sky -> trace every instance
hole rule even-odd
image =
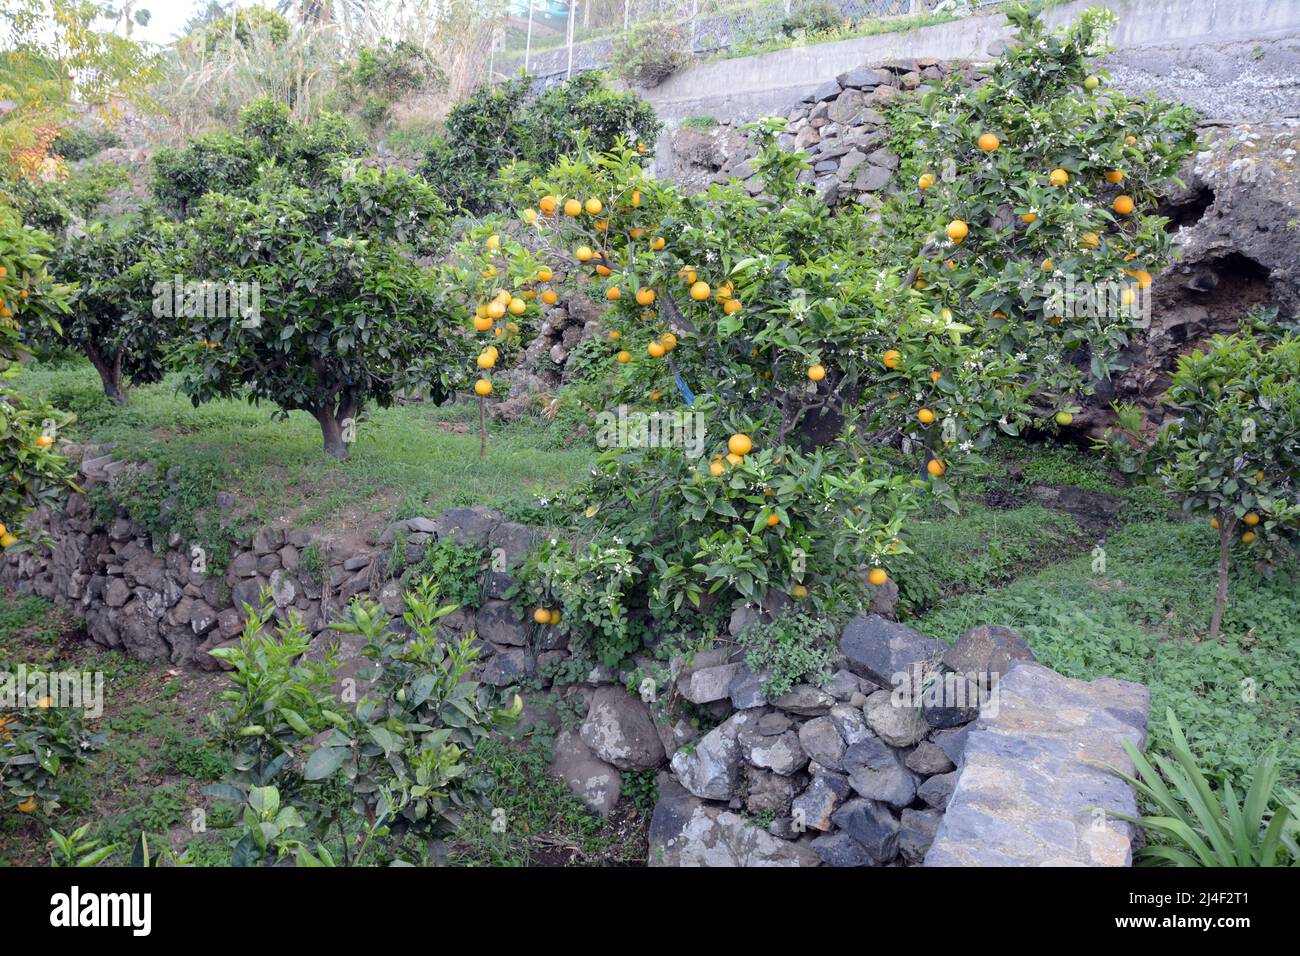
[[[151,16],[150,23],[146,27],[135,26],[133,33],[133,38],[159,44],[166,44],[175,39],[188,19],[206,4],[196,0],[138,0],[137,7],[150,10]],[[254,0],[241,0],[240,7],[245,8],[256,5],[274,7],[274,3],[259,3]]]

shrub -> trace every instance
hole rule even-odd
[[[106,743],[106,734],[94,734],[87,728],[80,708],[52,706],[48,696],[37,700],[28,700],[22,711],[0,716],[0,785],[6,793],[6,809],[17,808],[20,813],[30,814],[39,812],[49,815],[60,807],[60,775],[77,764],[89,762],[93,753]],[[29,681],[37,677],[39,672],[29,667],[26,675]]]
[[[791,611],[768,622],[755,623],[740,632],[737,639],[746,652],[746,663],[756,673],[769,672],[762,691],[770,698],[780,697],[796,684],[805,681],[820,685],[829,677],[838,653],[835,641],[837,628],[830,618]]]
[[[647,88],[656,86],[669,76],[690,62],[692,55],[689,32],[680,25],[669,21],[650,21],[637,24],[616,39],[610,62],[612,72],[634,85]]]
[[[4,184],[3,191],[28,226],[60,236],[72,222],[91,218],[116,190],[129,184],[129,174],[122,167],[109,163],[100,163],[69,172],[65,177],[48,180],[21,179]]]
[[[73,162],[92,158],[102,150],[122,146],[122,141],[115,131],[105,126],[96,125],[91,127],[77,126],[64,128],[52,145],[53,151],[68,161]]]
[[[1228,574],[1233,547],[1255,560],[1258,571],[1269,572],[1280,560],[1293,555],[1300,536],[1300,416],[1300,337],[1286,333],[1273,344],[1246,334],[1213,338],[1205,348],[1181,356],[1164,400],[1178,416],[1166,423],[1150,441],[1142,436],[1142,414],[1131,407],[1119,406],[1119,422],[1101,442],[1125,472],[1139,475],[1181,501],[1183,510],[1207,520],[1218,530],[1220,543],[1216,600],[1208,637],[1217,638],[1228,598]]]
[[[792,9],[790,13],[780,22],[780,32],[789,37],[798,37],[821,33],[836,29],[844,24],[845,19],[836,6],[824,0],[805,0]]]
[[[1279,786],[1280,773],[1275,746],[1261,756],[1248,783],[1241,783],[1242,801],[1230,781],[1225,780],[1217,795],[1189,747],[1171,708],[1166,715],[1173,741],[1170,756],[1154,754],[1149,761],[1125,739],[1124,746],[1136,769],[1136,777],[1115,771],[1158,810],[1158,815],[1135,818],[1115,813],[1111,815],[1141,826],[1157,840],[1137,853],[1142,862],[1189,867],[1274,866],[1300,865],[1300,794]]]
[[[288,40],[290,33],[289,23],[281,14],[261,6],[250,6],[237,9],[211,22],[203,31],[203,35],[212,46],[219,47],[230,44],[233,35],[234,41],[241,45],[250,44],[257,36],[264,36],[277,46]]]
[[[345,65],[340,72],[340,92],[355,105],[353,109],[373,132],[381,128],[388,119],[392,104],[408,94],[431,88],[446,89],[446,74],[421,47],[407,40],[395,42],[383,38],[377,46],[363,46],[358,50],[354,61]]]
[[[498,169],[511,164],[521,164],[513,176],[524,179],[575,149],[580,139],[610,149],[621,138],[634,143],[653,142],[660,128],[652,108],[636,96],[608,90],[599,72],[588,72],[530,97],[531,79],[524,77],[492,87],[483,87],[449,113],[442,136],[434,139],[426,154],[420,172],[450,205],[479,216],[499,208],[506,199],[506,188],[498,178]]]

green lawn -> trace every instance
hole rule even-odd
[[[84,442],[116,442],[118,456],[156,463],[162,473],[174,466],[211,477],[211,483],[237,496],[239,520],[245,529],[275,521],[292,526],[374,527],[389,517],[435,514],[450,506],[476,504],[500,508],[512,515],[527,516],[535,506],[535,494],[568,486],[585,475],[595,454],[589,446],[564,447],[562,435],[534,419],[490,426],[486,459],[479,460],[477,405],[463,401],[440,408],[422,403],[366,411],[359,423],[350,461],[340,463],[325,458],[316,421],[300,411],[281,419],[273,406],[225,400],[194,407],[176,389],[175,380],[133,390],[125,409],[104,400],[94,371],[83,361],[25,369],[18,387],[79,415],[70,438]]]

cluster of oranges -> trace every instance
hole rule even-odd
[[[725,456],[718,455],[710,462],[710,472],[715,478],[724,474],[727,465],[734,467],[743,463],[744,459],[753,449],[753,442],[745,433],[735,433],[729,437],[727,444],[728,452]],[[769,520],[770,525],[776,523]]]
[[[1247,526],[1247,530],[1242,534],[1240,540],[1242,544],[1248,545],[1254,542],[1258,537],[1257,533],[1253,530],[1261,521],[1260,517],[1255,511],[1249,511],[1242,518],[1242,522]],[[1217,530],[1221,528],[1221,524],[1218,517],[1214,516],[1210,520],[1211,527]]]
[[[560,609],[556,608],[549,608],[537,607],[533,613],[533,618],[535,622],[541,625],[558,625],[562,619],[562,613]]]
[[[13,318],[15,311],[20,307],[17,303],[11,308],[7,296],[11,294],[20,299],[29,299],[29,291],[25,288],[20,288],[11,293],[5,291],[2,286],[9,278],[8,269],[0,265],[0,325],[11,328],[16,325]]]

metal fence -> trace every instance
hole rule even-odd
[[[809,22],[860,26],[935,12],[936,6],[953,7],[952,0],[812,0],[642,0],[507,0],[497,21],[485,79],[493,83],[524,71],[545,83],[563,79],[575,73],[608,66],[617,39],[639,24],[662,22],[677,24],[688,37],[690,52],[701,56],[745,45],[757,45],[781,36],[797,43]],[[984,6],[1001,0],[977,0],[956,3],[958,7]]]

